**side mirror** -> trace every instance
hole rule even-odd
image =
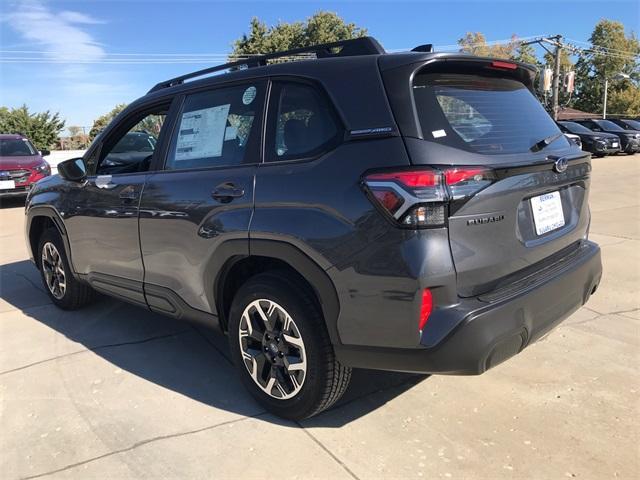
[[[87,175],[86,167],[82,158],[73,158],[59,163],[57,167],[59,175],[64,179],[70,181],[76,182],[80,182],[84,181]]]
[[[43,149],[45,150],[41,150],[40,153],[41,156],[46,156],[50,155],[51,152],[49,150]]]

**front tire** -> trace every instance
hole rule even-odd
[[[271,273],[259,274],[247,281],[239,290],[234,298],[230,312],[229,331],[230,351],[237,369],[245,386],[260,404],[273,414],[292,420],[301,420],[317,414],[333,405],[344,393],[350,381],[351,369],[339,363],[336,359],[320,309],[309,292],[290,279],[285,272],[281,274]]]
[[[48,296],[56,306],[66,310],[75,310],[90,302],[94,297],[94,291],[87,285],[76,280],[73,275],[67,257],[63,242],[57,230],[47,229],[42,235],[39,242],[37,261],[43,283]]]

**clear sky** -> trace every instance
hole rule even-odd
[[[26,103],[33,111],[58,110],[69,125],[90,126],[94,118],[108,111],[117,103],[128,102],[142,95],[158,81],[219,62],[230,51],[232,42],[248,29],[251,17],[256,16],[270,24],[285,21],[303,20],[319,10],[335,11],[347,21],[364,27],[388,49],[406,49],[425,43],[451,47],[466,31],[481,31],[490,41],[507,39],[513,34],[523,37],[557,33],[578,41],[587,41],[596,22],[603,17],[623,22],[627,31],[637,31],[640,24],[640,4],[638,0],[611,0],[411,1],[349,1],[335,2],[289,1],[261,1],[95,0],[57,1],[35,0],[16,2],[1,0],[0,10],[0,105],[13,107]]]

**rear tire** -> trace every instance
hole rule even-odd
[[[259,403],[270,412],[281,417],[293,420],[301,420],[317,414],[333,405],[345,393],[351,377],[351,369],[337,361],[320,309],[311,294],[287,276],[286,272],[280,273],[261,273],[248,280],[235,295],[230,311],[229,336],[231,355],[244,385]]]
[[[70,267],[62,239],[57,230],[53,229],[48,229],[43,232],[38,244],[37,261],[44,287],[49,297],[57,307],[67,310],[73,310],[78,309],[92,301],[95,293],[89,286],[76,280]]]

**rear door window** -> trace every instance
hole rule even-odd
[[[263,81],[235,86],[218,88],[187,95],[182,110],[178,116],[164,169],[175,170],[227,166],[259,162],[260,127],[264,103],[265,86]]]
[[[482,154],[513,154],[529,152],[532,146],[543,139],[559,133],[558,127],[531,92],[520,82],[509,79],[475,75],[445,74],[417,74],[413,84],[413,91],[415,104],[424,139]],[[568,146],[566,139],[560,138],[547,147],[548,151]]]

